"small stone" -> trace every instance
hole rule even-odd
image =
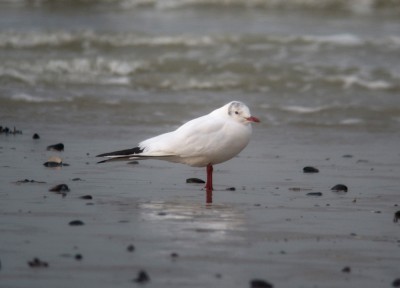
[[[353,158],[353,155],[349,154],[346,154],[341,157],[345,158]]]
[[[74,258],[78,261],[82,260],[83,258],[84,257],[80,254],[76,254]]]
[[[174,258],[175,259],[179,257],[179,254],[175,252],[174,252],[170,254],[171,258]]]
[[[160,216],[165,216],[168,214],[165,212],[158,212],[157,215]]]
[[[395,287],[400,287],[400,278],[395,279],[392,283],[392,286]]]
[[[251,280],[250,284],[250,288],[273,288],[273,285],[270,283],[264,280],[256,279],[255,280]]]
[[[394,217],[393,222],[397,223],[400,218],[400,210],[394,213]]]
[[[80,178],[73,178],[72,181],[84,181]]]
[[[65,184],[60,184],[55,186],[48,190],[52,192],[63,193],[68,192],[70,191],[69,187]]]
[[[236,191],[236,188],[234,187],[229,187],[225,189],[227,190],[225,191]]]
[[[21,180],[14,182],[18,184],[27,183],[32,183],[43,184],[47,182],[42,181],[38,181],[31,179],[33,180],[25,179],[23,180]]]
[[[44,166],[49,167],[58,167],[63,166],[62,159],[59,157],[57,156],[53,156],[49,158],[48,161],[43,164]]]
[[[205,181],[201,179],[197,178],[188,178],[187,180],[186,178],[186,183],[190,183],[201,184],[205,183]]]
[[[74,221],[70,221],[69,224],[71,226],[80,226],[84,225],[84,222],[80,220],[72,220]]]
[[[50,265],[47,262],[43,261],[42,262],[39,258],[35,258],[31,261],[28,261],[28,265],[32,268],[46,268]]]
[[[151,280],[150,279],[150,278],[146,271],[142,270],[140,271],[139,271],[138,275],[134,280],[135,282],[140,283],[145,283]]]
[[[351,268],[349,266],[345,266],[341,271],[344,273],[350,273],[351,272]]]
[[[135,250],[135,246],[132,244],[131,244],[127,246],[127,251],[129,252],[133,252]]]
[[[80,199],[88,200],[92,200],[94,198],[90,195],[83,195],[85,196],[81,196]]]
[[[342,184],[338,184],[334,186],[330,189],[333,191],[338,192],[348,192],[348,187],[346,185]]]
[[[323,195],[322,192],[311,192],[306,194],[308,196],[322,196]]]
[[[34,140],[40,139],[40,138],[39,134],[35,133],[32,137]]]
[[[59,144],[49,145],[47,148],[48,151],[64,151],[64,144],[62,143],[57,143]]]
[[[303,173],[319,173],[319,170],[316,168],[311,166],[307,166],[303,168]]]

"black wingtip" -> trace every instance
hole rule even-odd
[[[134,148],[122,150],[106,153],[100,154],[95,157],[99,157],[116,156],[127,156],[135,154],[139,154],[143,152],[145,150],[139,147],[134,147]],[[98,162],[101,163],[103,163],[103,161]],[[104,161],[106,161],[105,159]]]

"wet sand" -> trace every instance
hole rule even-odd
[[[23,134],[12,136],[0,135],[1,178],[0,199],[0,287],[137,287],[143,285],[147,287],[250,287],[250,280],[262,279],[278,287],[392,287],[392,282],[399,277],[400,224],[393,222],[394,213],[400,209],[399,186],[400,165],[399,136],[395,134],[349,130],[302,129],[260,126],[255,129],[252,141],[239,157],[215,167],[215,189],[212,204],[207,204],[202,184],[186,184],[186,178],[205,178],[205,170],[159,161],[146,161],[131,165],[122,163],[96,164],[95,154],[132,146],[132,139],[139,141],[158,132],[139,127],[115,127],[102,134],[103,127],[85,127],[78,129],[60,125],[38,129],[34,126],[17,123]],[[42,165],[51,156],[58,156],[71,166],[48,168]],[[47,191],[58,184],[67,184],[70,190],[63,195]],[[61,142],[65,145],[65,152],[46,151],[46,147]],[[330,190],[335,184],[345,184],[349,189],[347,193],[337,193]],[[151,278],[146,284],[135,281],[142,269]],[[36,258],[47,263],[49,267],[31,267],[28,263]],[[319,168],[319,173],[305,174],[302,170],[306,165]],[[43,183],[15,183],[24,179],[47,182]],[[85,225],[68,225],[73,220],[80,220]],[[308,196],[312,192],[322,192],[322,196]],[[32,140],[33,133],[41,135],[39,140]],[[93,199],[80,199],[89,194]]]

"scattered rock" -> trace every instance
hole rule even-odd
[[[188,178],[187,180],[186,178],[186,183],[190,183],[201,184],[205,183],[205,181],[201,179],[197,178]]]
[[[179,254],[175,252],[173,252],[170,254],[171,258],[175,259],[179,257]]]
[[[71,226],[80,226],[84,225],[84,222],[80,220],[72,220],[74,221],[70,221],[69,224]]]
[[[340,184],[338,184],[334,186],[330,189],[333,191],[338,192],[348,192],[348,187],[346,185]]]
[[[22,131],[21,130],[17,130],[15,126],[13,127],[15,128],[11,129],[7,127],[0,126],[0,134],[13,135],[22,134]]]
[[[345,266],[341,271],[344,273],[350,273],[351,272],[351,268],[349,266]]]
[[[47,183],[43,181],[39,181],[33,180],[26,179],[22,180],[16,181],[17,184],[28,183],[33,183],[42,184]]]
[[[392,283],[392,286],[395,287],[400,287],[400,278],[395,279]]]
[[[94,198],[90,195],[85,195],[78,198],[86,200],[91,200]]]
[[[73,178],[72,181],[84,181],[80,178]]]
[[[307,166],[303,168],[303,173],[319,173],[319,170],[316,168],[311,166]]]
[[[393,222],[397,223],[400,218],[400,210],[394,213],[394,217]]]
[[[135,246],[132,244],[131,244],[127,246],[127,251],[129,252],[133,252],[135,250]]]
[[[49,145],[47,148],[48,151],[64,151],[64,144],[62,143],[56,143],[58,144]]]
[[[160,211],[162,212],[158,212],[157,215],[160,216],[165,216],[168,214],[166,212]]]
[[[225,191],[236,191],[236,188],[234,187],[229,187],[225,189],[227,190]]]
[[[56,156],[53,156],[49,158],[48,161],[43,164],[44,166],[49,167],[56,167],[63,166],[62,159],[60,157]]]
[[[33,268],[46,268],[50,265],[47,262],[43,261],[42,262],[39,258],[34,258],[32,261],[28,261],[28,265]]]
[[[39,134],[35,133],[34,135],[33,133],[32,139],[36,140],[39,139],[40,139],[40,138]]]
[[[140,271],[139,271],[138,275],[134,280],[134,282],[139,283],[145,283],[151,280],[150,279],[150,278],[146,271],[142,270]]]
[[[308,196],[322,196],[323,195],[322,192],[311,192],[306,194]]]
[[[307,188],[296,187],[292,187],[287,190],[292,191],[297,191],[295,192],[302,191],[306,191],[311,190],[313,189]]]
[[[55,192],[61,194],[61,193],[65,193],[70,191],[69,187],[65,184],[60,184],[55,186],[48,190],[51,192]]]
[[[345,158],[353,158],[353,155],[349,154],[346,154],[341,157]]]
[[[81,261],[83,258],[84,257],[80,254],[76,254],[74,258],[76,259],[74,260]]]
[[[134,165],[139,164],[139,161],[131,161],[126,164],[129,164]]]
[[[273,288],[273,285],[270,283],[264,280],[256,279],[255,280],[251,280],[250,284],[250,288]]]

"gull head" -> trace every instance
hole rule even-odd
[[[243,103],[239,101],[233,101],[227,104],[228,113],[229,117],[230,117],[237,121],[241,123],[246,124],[253,122],[257,123],[261,121],[257,118],[251,115],[249,108]]]

